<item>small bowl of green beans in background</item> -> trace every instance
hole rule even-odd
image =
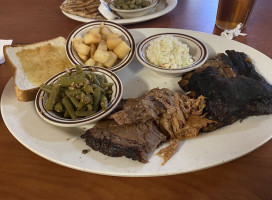
[[[159,0],[111,0],[109,6],[110,4],[110,8],[122,17],[125,18],[131,18],[140,17],[145,15],[153,9],[156,5],[158,1]]]
[[[76,66],[75,68],[71,68],[61,72],[51,78],[45,83],[41,85],[35,99],[35,107],[40,117],[49,123],[57,126],[66,127],[74,127],[92,123],[97,121],[105,117],[112,112],[121,100],[123,92],[123,87],[121,81],[116,74],[105,68],[82,66]]]

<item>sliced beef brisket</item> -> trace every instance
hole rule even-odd
[[[151,120],[155,120],[159,118],[159,115],[166,112],[166,108],[162,102],[157,99],[168,99],[171,93],[168,89],[162,89],[154,88],[142,96],[141,97],[132,99],[132,98],[128,99],[124,105],[122,110],[116,113],[112,114],[112,117],[119,125],[135,123],[144,122]]]
[[[166,136],[163,135],[152,121],[145,122],[134,124],[119,125],[113,120],[102,120],[97,123],[94,127],[86,131],[86,133],[81,137],[86,139],[86,144],[93,149],[102,153],[109,156],[116,157],[126,156],[127,157],[145,163],[148,161],[148,153],[152,151],[162,142],[166,140]]]

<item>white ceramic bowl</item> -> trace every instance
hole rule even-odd
[[[122,17],[125,18],[133,18],[143,16],[147,14],[149,12],[155,7],[158,2],[158,0],[148,0],[150,1],[150,5],[146,7],[138,9],[133,9],[129,10],[119,9],[115,7],[114,7],[112,3],[110,3],[110,8]]]
[[[146,67],[163,76],[171,76],[173,77],[180,76],[185,73],[195,69],[201,66],[207,60],[208,56],[208,51],[205,45],[199,40],[198,39],[188,35],[176,33],[163,33],[161,34],[157,34],[149,37],[140,42],[137,46],[136,51],[136,56],[140,63],[144,65]],[[148,59],[146,55],[146,51],[149,46],[151,41],[165,35],[172,35],[175,37],[184,44],[187,44],[189,48],[189,54],[193,57],[194,61],[192,64],[184,68],[171,69],[167,68],[163,68],[159,66],[152,64]]]
[[[109,27],[114,33],[118,33],[123,40],[128,44],[131,49],[128,55],[118,63],[112,67],[108,69],[112,71],[117,71],[125,67],[130,63],[134,56],[135,50],[135,42],[133,37],[129,31],[124,27],[123,26],[113,22],[108,21],[93,21],[84,24],[78,27],[71,32],[67,39],[66,48],[66,53],[69,59],[72,63],[74,65],[84,65],[84,61],[81,60],[74,49],[72,45],[72,39],[74,38],[81,37],[81,38],[93,27],[99,27],[102,22],[104,23],[104,25]]]
[[[74,127],[92,123],[97,121],[98,120],[103,118],[112,112],[115,107],[117,106],[120,101],[122,97],[123,92],[123,88],[121,80],[111,71],[104,68],[97,67],[93,67],[94,70],[95,68],[95,73],[105,75],[107,80],[109,83],[113,83],[112,90],[112,96],[110,102],[109,100],[108,108],[106,111],[102,110],[102,109],[96,113],[90,116],[81,118],[73,119],[68,119],[61,117],[55,113],[51,111],[47,111],[45,108],[45,103],[47,99],[47,95],[40,88],[36,96],[35,101],[35,106],[36,110],[41,118],[50,123],[57,126],[66,127]],[[48,80],[45,84],[50,84],[55,82],[59,79],[58,78],[66,74],[66,71],[62,71]],[[89,72],[91,71],[90,67],[85,66],[83,69],[84,72]],[[75,71],[75,67],[70,70]]]

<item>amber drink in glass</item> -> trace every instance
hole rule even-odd
[[[219,28],[227,30],[233,29],[240,23],[242,23],[244,28],[246,25],[247,21],[254,6],[256,0],[219,0],[217,14],[216,20],[216,24]]]

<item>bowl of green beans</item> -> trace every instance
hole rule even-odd
[[[76,66],[75,68],[71,68],[61,72],[49,79],[48,81],[41,85],[35,99],[35,107],[40,117],[53,125],[65,127],[74,127],[92,123],[107,116],[107,115],[111,113],[121,100],[123,92],[122,82],[115,73],[105,68],[84,66]]]
[[[139,17],[143,16],[147,14],[157,5],[158,1],[159,0],[111,0],[109,4],[111,9],[122,17],[125,18],[132,18]]]

